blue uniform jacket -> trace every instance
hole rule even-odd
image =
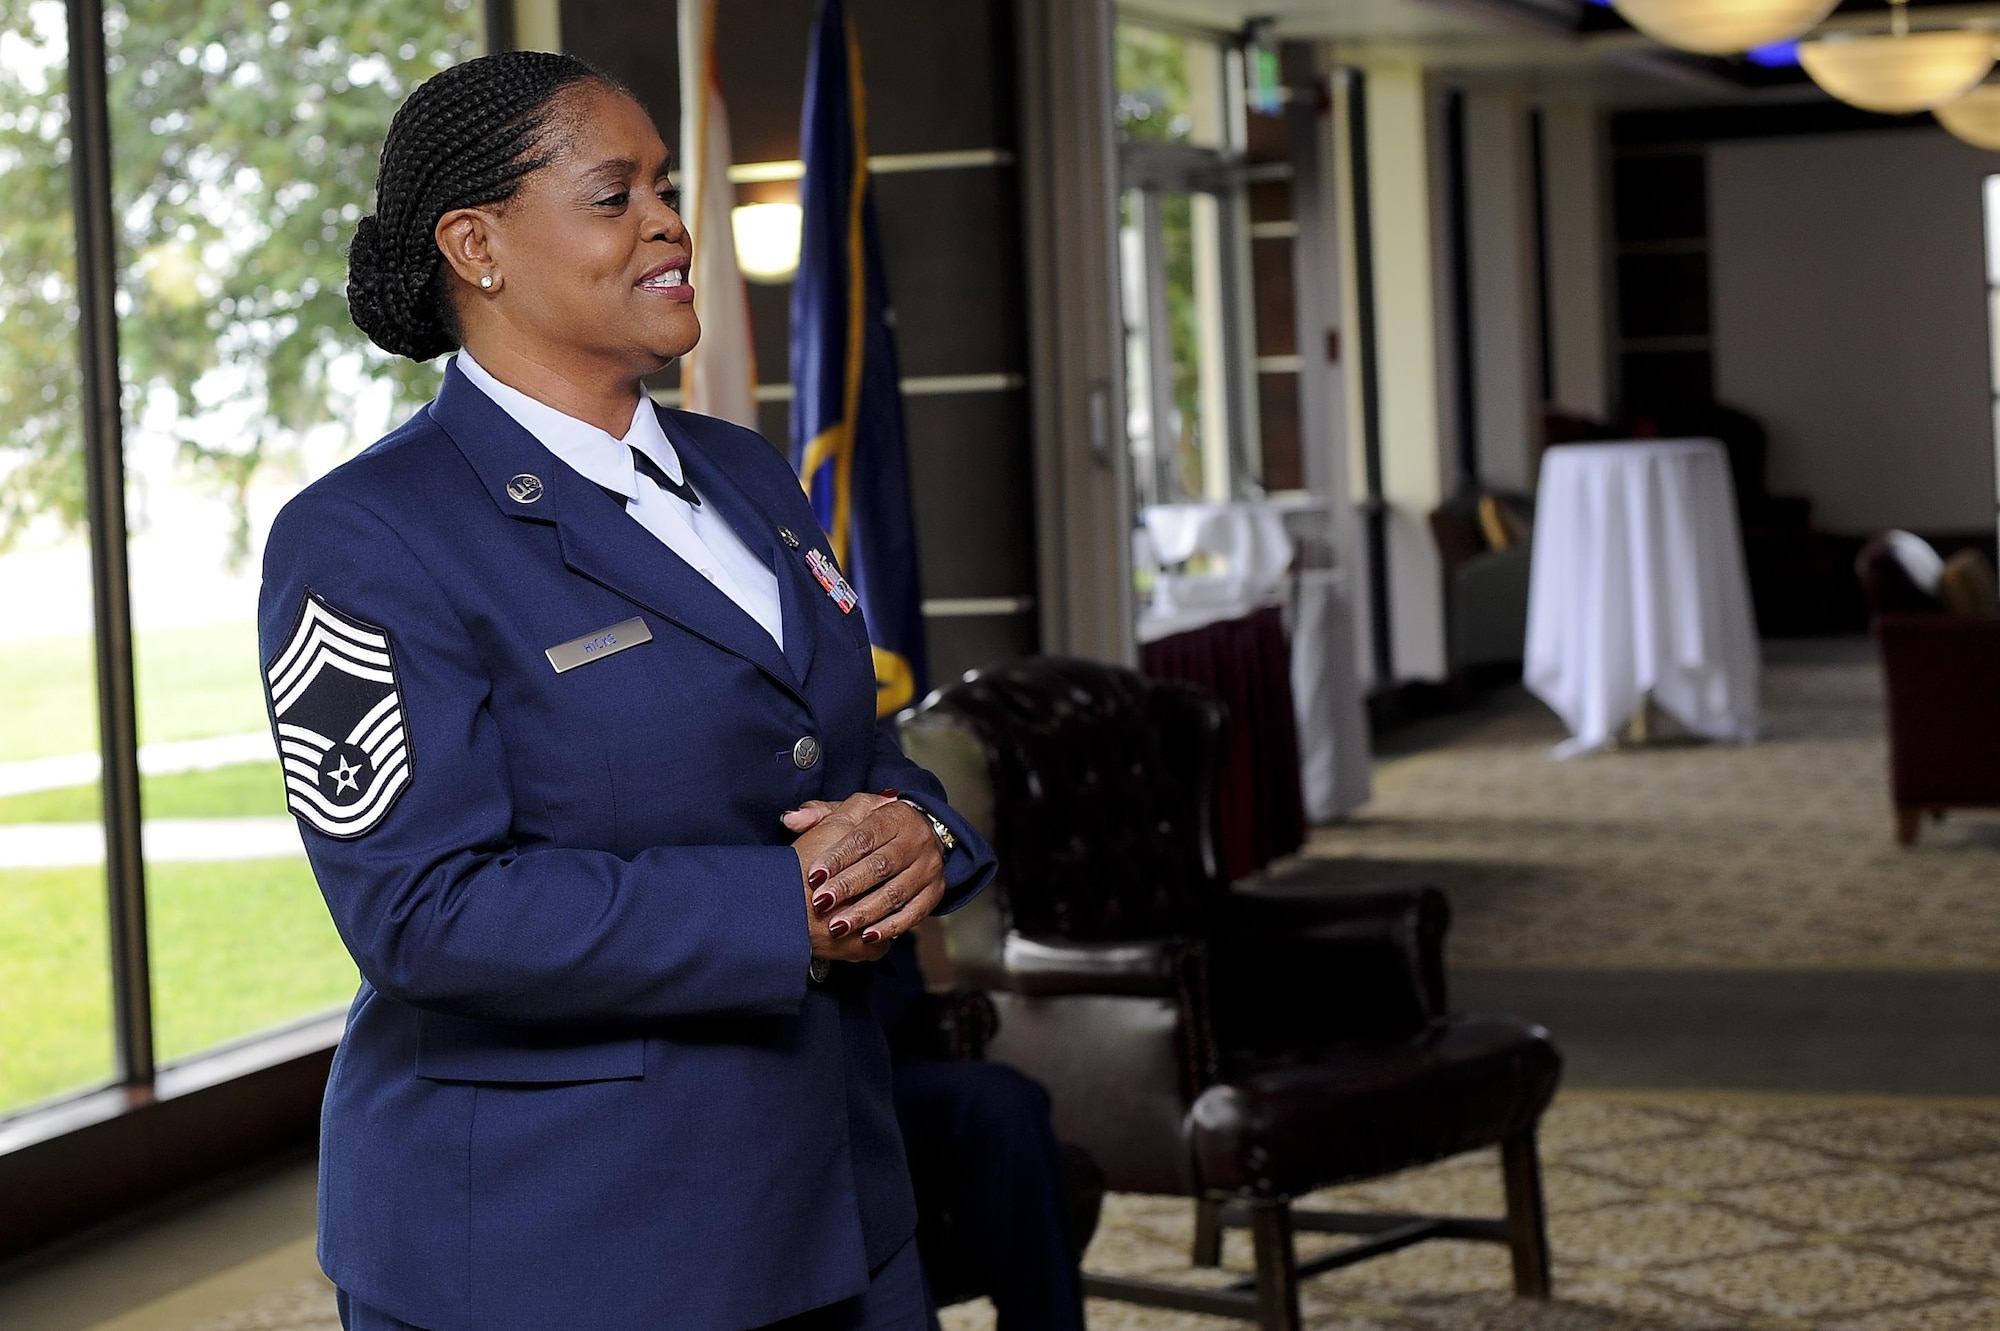
[[[363,977],[324,1103],[319,1255],[331,1279],[366,1303],[432,1331],[725,1331],[759,1326],[855,1294],[916,1227],[882,1034],[869,1005],[872,966],[836,966],[826,984],[810,984],[805,897],[781,813],[805,800],[897,786],[956,832],[945,907],[959,905],[992,875],[991,851],[876,724],[871,650],[860,612],[843,613],[805,562],[826,541],[786,460],[754,432],[672,410],[662,417],[691,483],[778,572],[785,648],[599,490],[556,458],[453,367],[436,402],[357,458],[302,491],[277,518],[266,552],[259,633],[290,798],[333,918]],[[544,651],[579,638],[599,640],[589,662],[559,674]],[[651,641],[605,644],[600,631],[639,618]]]

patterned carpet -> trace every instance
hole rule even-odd
[[[1437,744],[1377,763],[1377,801],[1353,822],[1316,833],[1306,856],[1274,876],[1271,886],[1439,884],[1454,900],[1453,961],[1462,967],[2000,969],[2000,814],[1955,815],[1906,851],[1891,839],[1878,671],[1862,643],[1796,651],[1765,671],[1765,739],[1746,748],[1664,741],[1559,763],[1547,756],[1561,728],[1524,693],[1506,694]],[[1476,1243],[1434,1243],[1307,1282],[1306,1322],[1317,1331],[2000,1331],[2000,1101],[1859,1100],[1824,1097],[1572,1091],[1561,1096],[1544,1125],[1544,1152],[1557,1299],[1541,1305],[1513,1299],[1504,1249]],[[1186,1202],[1115,1195],[1087,1260],[1092,1270],[1200,1282],[1228,1279],[1248,1268],[1247,1238],[1231,1234],[1223,1274],[1190,1270],[1191,1207]],[[252,1296],[236,1294],[194,1318],[137,1311],[99,1331],[335,1331],[329,1288],[296,1264]],[[1485,1154],[1311,1199],[1340,1207],[1498,1215],[1498,1162]],[[1092,1331],[1221,1331],[1244,1323],[1093,1301]],[[983,1302],[945,1310],[945,1331],[992,1331],[993,1310]],[[1344,1240],[1304,1235],[1300,1253],[1308,1257]]]
[[[1947,1104],[1750,1096],[1574,1093],[1562,1097],[1545,1122],[1544,1151],[1557,1298],[1543,1305],[1513,1299],[1504,1249],[1482,1244],[1435,1242],[1306,1283],[1306,1324],[1318,1331],[1991,1331],[2000,1325],[2000,1101]],[[1094,1270],[1193,1281],[1219,1278],[1187,1267],[1192,1208],[1182,1201],[1114,1195],[1087,1263]],[[1484,1153],[1377,1183],[1320,1194],[1306,1204],[1460,1214],[1499,1213],[1497,1161]],[[262,1295],[194,1320],[139,1313],[118,1322],[121,1331],[338,1331],[325,1281],[293,1275]],[[1092,1331],[1225,1331],[1242,1323],[1093,1300],[1088,1317]],[[993,1311],[984,1301],[944,1310],[945,1331],[992,1331]],[[1229,1276],[1248,1269],[1248,1240],[1232,1232],[1224,1254]],[[1299,1241],[1308,1256],[1343,1240],[1310,1234]]]
[[[1557,1298],[1542,1306],[1513,1299],[1505,1250],[1494,1245],[1435,1242],[1307,1282],[1306,1324],[1329,1331],[1991,1331],[2000,1325],[2000,1103],[1947,1105],[1685,1095],[1571,1095],[1560,1100],[1545,1122],[1544,1155]],[[1190,1280],[1191,1210],[1185,1202],[1114,1196],[1087,1265],[1099,1271]],[[1324,1193],[1308,1201],[1357,1209],[1499,1214],[1498,1160],[1484,1153],[1375,1184]],[[1088,1318],[1093,1331],[1210,1331],[1244,1324],[1094,1301]],[[983,1303],[945,1311],[946,1331],[989,1331],[993,1314]],[[1249,1269],[1247,1237],[1232,1232],[1224,1259],[1236,1274]],[[1302,1256],[1345,1242],[1329,1236],[1301,1236]]]
[[[1350,823],[1316,831],[1304,859],[1274,875],[1273,887],[1330,883],[1355,887],[1425,883],[1443,886],[1453,901],[1452,961],[1480,967],[1781,968],[2000,968],[2000,814],[1970,811],[1924,827],[1918,847],[1902,850],[1892,839],[1879,670],[1858,641],[1764,673],[1765,738],[1746,748],[1667,740],[1559,762],[1547,750],[1565,735],[1555,717],[1521,691],[1506,695],[1447,745],[1377,763],[1375,801]]]
[[[333,1288],[321,1277],[314,1276],[301,1279],[254,1302],[244,1308],[204,1320],[190,1327],[188,1331],[342,1331],[335,1309]]]

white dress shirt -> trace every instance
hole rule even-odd
[[[742,539],[709,501],[693,506],[638,472],[629,450],[636,448],[652,460],[676,483],[686,483],[680,460],[662,428],[651,400],[642,395],[624,438],[616,438],[600,428],[566,414],[495,379],[462,349],[455,360],[468,379],[557,457],[588,480],[626,497],[626,512],[762,626],[782,650],[784,634],[777,575]]]

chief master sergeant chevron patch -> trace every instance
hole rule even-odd
[[[351,840],[367,834],[382,822],[411,781],[413,770],[402,695],[387,634],[381,629],[341,614],[308,589],[290,637],[264,673],[280,751],[289,807],[295,815],[324,836]]]

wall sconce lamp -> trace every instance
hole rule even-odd
[[[740,205],[732,209],[732,228],[738,265],[746,280],[762,284],[778,285],[791,281],[799,266],[802,232],[802,209],[796,202],[768,202]]]

